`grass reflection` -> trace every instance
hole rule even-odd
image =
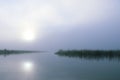
[[[116,59],[120,60],[120,50],[60,50],[54,54],[56,54],[56,55],[68,57],[74,58],[78,58],[91,59],[98,59],[96,60],[103,59],[110,59],[108,60]]]

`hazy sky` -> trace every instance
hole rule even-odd
[[[12,49],[29,49],[46,50],[67,49],[120,49],[120,0],[0,0],[0,47],[1,49],[5,48]]]

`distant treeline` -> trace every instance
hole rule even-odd
[[[13,54],[17,54],[30,53],[36,53],[41,51],[31,51],[19,50],[11,50],[3,49],[5,50],[0,50],[0,55],[4,55],[5,56]]]
[[[60,56],[73,57],[83,58],[88,59],[120,59],[120,50],[59,50],[59,51],[54,54],[56,54]]]

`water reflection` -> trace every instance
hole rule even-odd
[[[33,70],[33,63],[31,62],[23,62],[22,65],[22,67],[25,72],[29,72]]]
[[[34,54],[28,54],[18,55],[14,56],[12,55],[6,58],[0,56],[0,80],[59,80],[57,79],[62,80],[98,80],[120,80],[120,75],[119,77],[120,71],[120,63],[119,63],[116,61],[110,62],[107,60],[102,60],[98,62],[94,61],[95,60],[87,61],[85,59],[81,60],[77,59],[65,58],[59,57],[53,54],[54,53],[42,54],[36,54],[32,53]],[[72,57],[73,57],[72,53],[70,52]],[[74,52],[76,55],[77,53],[76,51],[76,53]]]
[[[87,59],[90,59],[88,60],[93,59],[98,60],[107,59],[112,60],[114,59],[117,60],[115,59],[120,60],[120,51],[118,50],[114,51],[116,50],[113,51],[111,50],[106,51],[108,50],[104,51],[106,50],[69,50],[65,51],[63,50],[59,50],[59,51],[55,53],[55,54],[59,56],[63,56],[73,58]]]

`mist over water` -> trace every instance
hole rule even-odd
[[[0,80],[120,80],[120,75],[119,77],[120,71],[120,36],[119,38],[120,32],[120,0],[0,0]]]

